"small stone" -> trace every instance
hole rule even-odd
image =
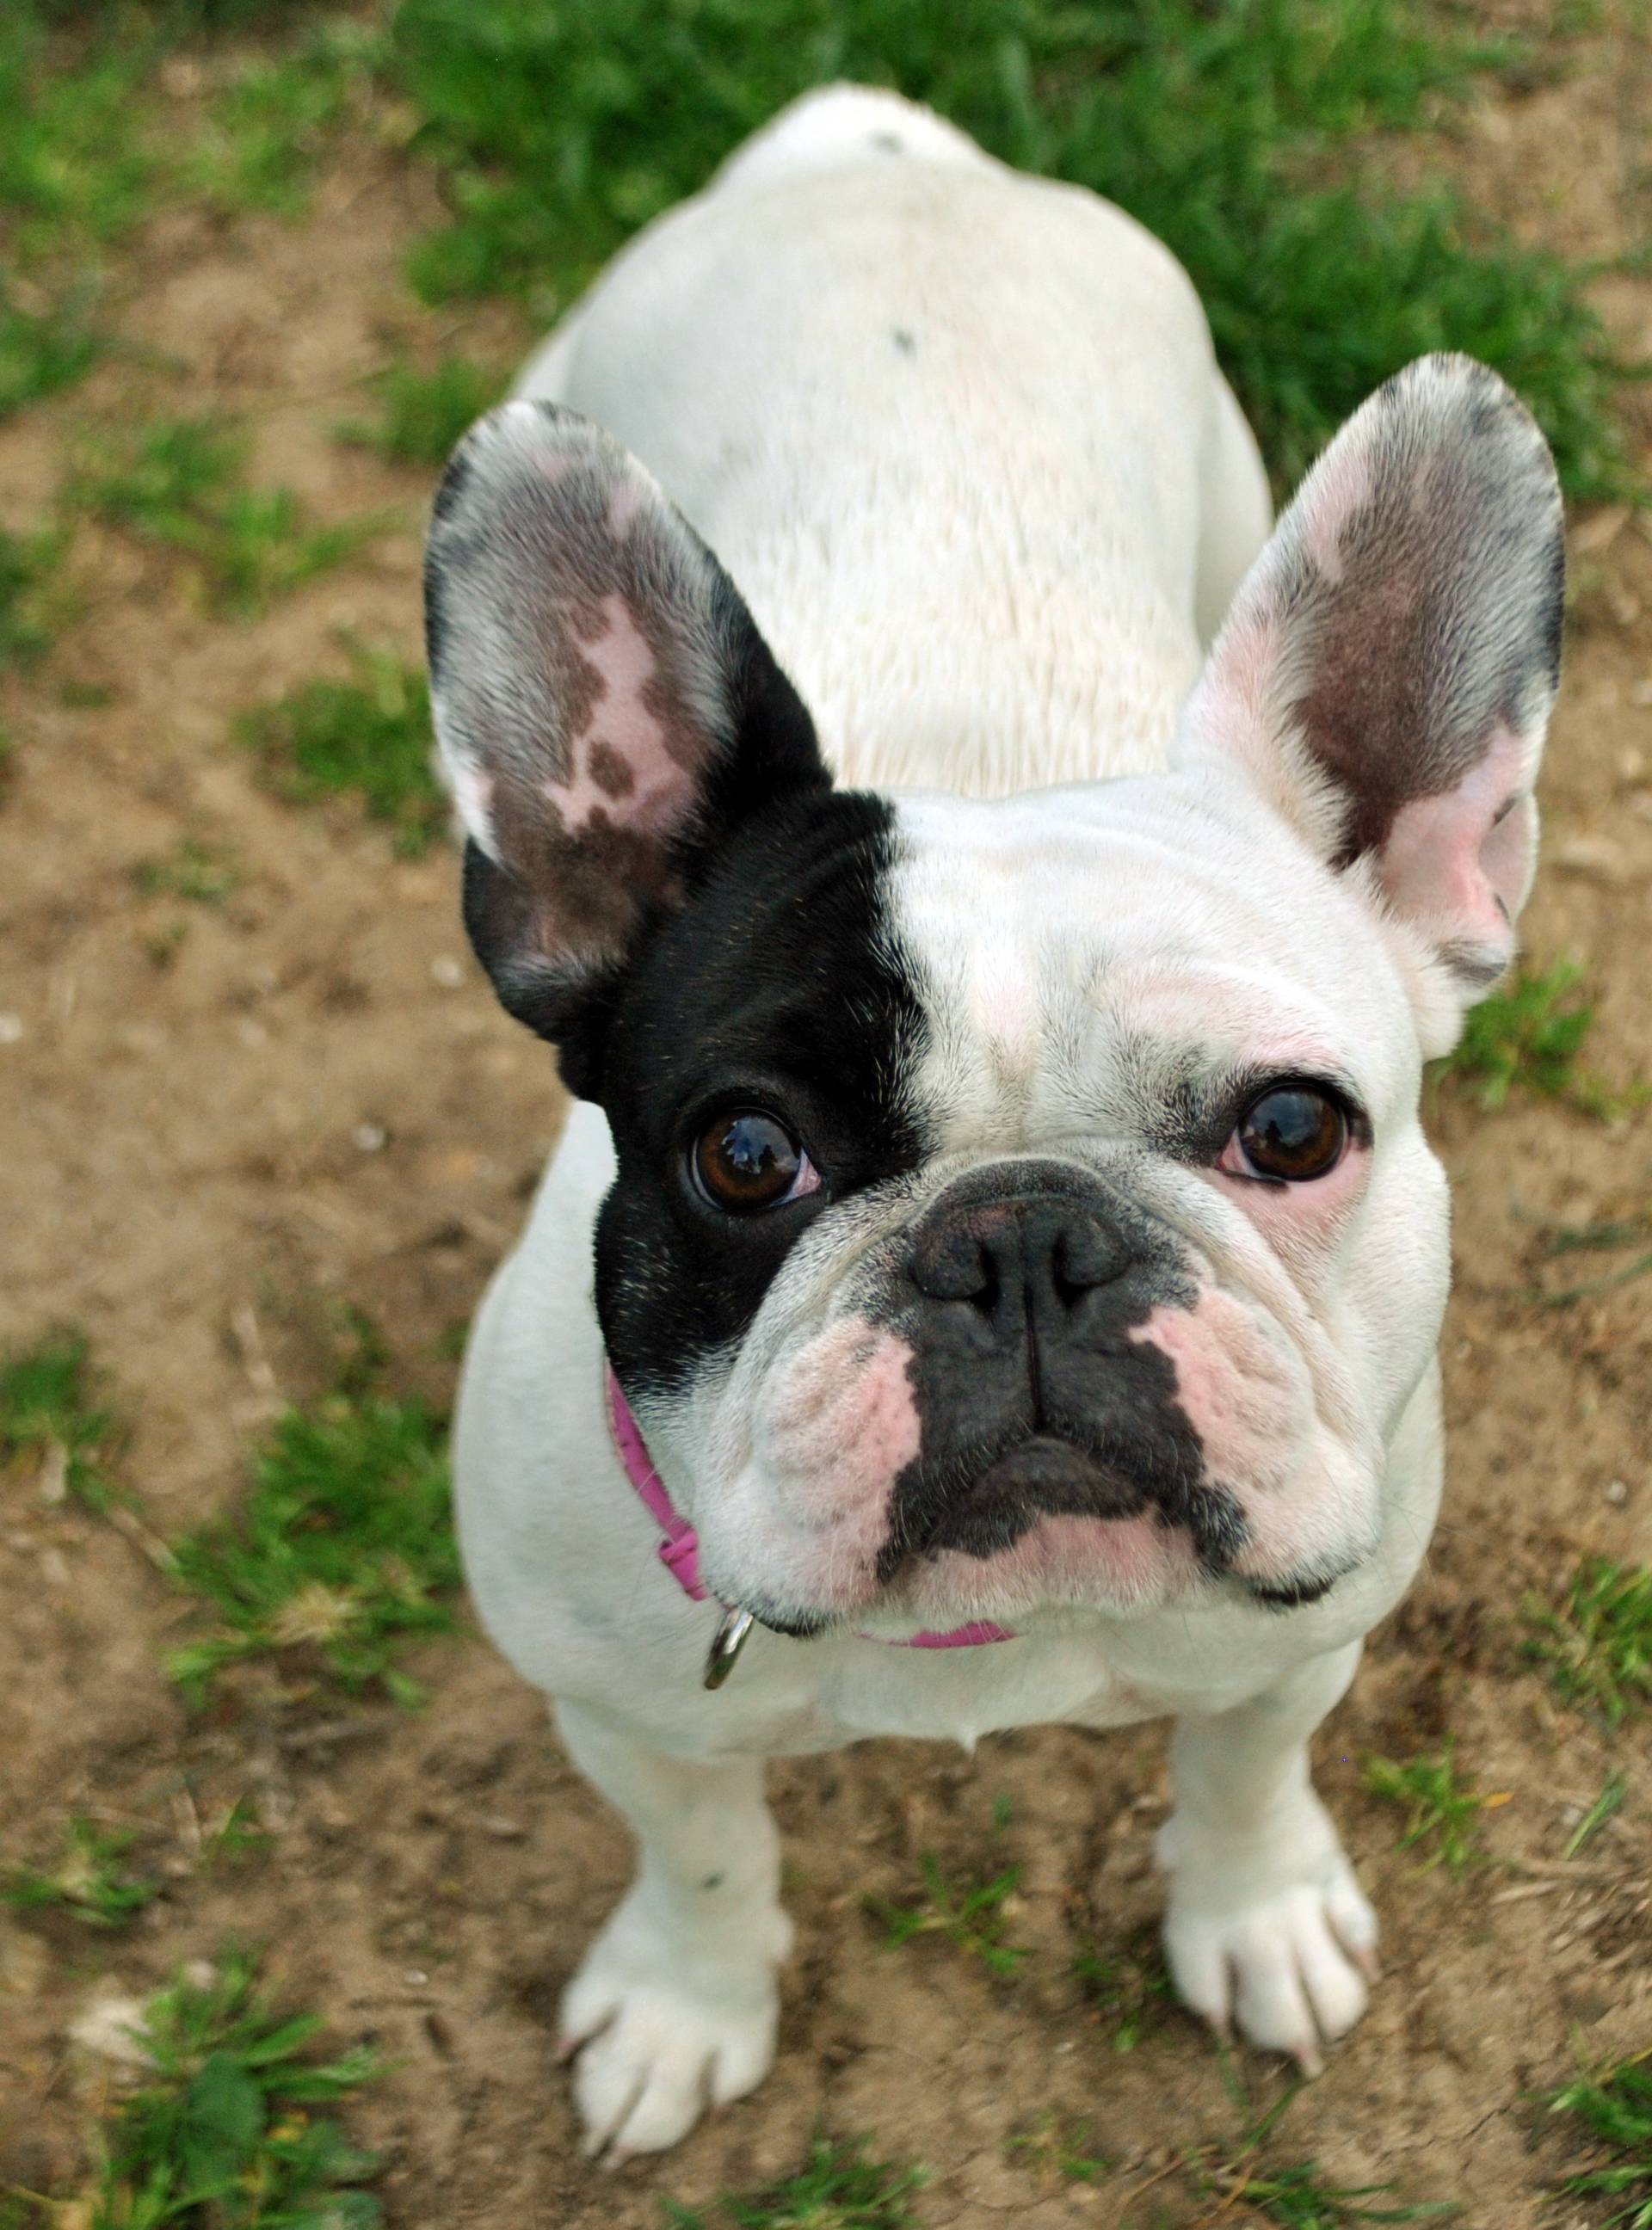
[[[459,989],[465,983],[467,972],[462,962],[453,955],[442,954],[432,960],[430,972],[436,985],[445,989]]]
[[[369,1121],[365,1121],[356,1125],[351,1133],[353,1144],[363,1153],[372,1153],[381,1150],[387,1143],[388,1133],[383,1126]]]
[[[1605,1498],[1613,1506],[1621,1506],[1626,1503],[1629,1498],[1628,1484],[1621,1479],[1615,1479],[1608,1482],[1604,1491]]]
[[[25,1034],[24,1026],[21,1016],[12,1013],[0,1013],[0,1046],[10,1046],[21,1042]]]

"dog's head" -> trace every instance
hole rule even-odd
[[[1417,363],[1375,394],[1328,448],[1249,574],[1184,714],[1167,772],[984,802],[835,790],[809,718],[727,576],[640,467],[591,424],[549,405],[513,403],[484,418],[457,451],[436,503],[428,564],[429,650],[439,738],[467,829],[466,920],[505,1006],[558,1047],[571,1088],[607,1111],[618,1163],[597,1234],[597,1299],[610,1353],[720,1595],[792,1631],[845,1621],[894,1634],[973,1617],[1022,1621],[1052,1604],[1147,1608],[1200,1586],[1285,1606],[1316,1598],[1371,1551],[1380,1530],[1384,1444],[1432,1357],[1448,1276],[1444,1183],[1418,1127],[1419,1073],[1508,961],[1534,858],[1533,780],[1556,681],[1562,585],[1561,506],[1548,451],[1529,416],[1488,371],[1443,357]]]

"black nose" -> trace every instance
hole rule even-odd
[[[1115,1226],[1093,1205],[1075,1200],[1035,1194],[952,1205],[942,1201],[914,1233],[908,1269],[913,1282],[926,1299],[972,1309],[997,1335],[1024,1335],[1044,1319],[1065,1324],[1090,1293],[1115,1282],[1133,1266],[1136,1254]]]

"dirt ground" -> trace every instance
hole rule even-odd
[[[0,2188],[74,2189],[102,2073],[68,2048],[68,2025],[102,1987],[143,1992],[229,1938],[269,1946],[283,1987],[398,2063],[352,2120],[390,2158],[383,2197],[392,2225],[655,2227],[662,2193],[696,2205],[794,2168],[816,2124],[930,2165],[926,2225],[1113,2223],[1195,2223],[1214,2207],[1173,2164],[1184,2148],[1243,2128],[1209,2041],[1178,2011],[1120,2053],[1070,1976],[1075,1950],[1139,1944],[1158,1907],[1148,1840],[1166,1804],[1163,1729],[1104,1737],[1058,1730],[990,1740],[975,1756],[887,1743],[774,1772],[798,1933],[774,2076],[668,2159],[603,2177],[578,2161],[567,2086],[547,2051],[556,1995],[627,1871],[621,1830],[558,1756],[537,1700],[478,1639],[429,1645],[409,1661],[432,1692],[426,1711],[292,1705],[255,1688],[238,1710],[187,1715],[158,1661],[190,1612],[125,1535],[88,1517],[16,1498],[0,1508],[0,1865],[46,1859],[71,1810],[142,1827],[145,1855],[176,1877],[136,1929],[102,1939],[66,1920],[0,1918]],[[427,177],[365,147],[328,173],[306,223],[158,217],[125,266],[124,351],[77,390],[0,429],[0,519],[23,525],[48,501],[73,429],[147,409],[225,409],[258,429],[257,474],[293,483],[329,519],[393,505],[407,525],[248,625],[208,620],[125,545],[83,548],[90,607],[39,673],[0,692],[18,764],[0,819],[0,1003],[21,1028],[0,1049],[0,1344],[80,1323],[132,1426],[125,1469],[167,1533],[227,1503],[274,1408],[325,1384],[328,1296],[377,1317],[403,1371],[446,1398],[450,1339],[512,1236],[561,1113],[549,1055],[503,1017],[463,951],[450,854],[407,862],[353,812],[293,809],[261,791],[228,727],[245,706],[339,663],[336,629],[414,650],[423,476],[335,442],[363,374],[431,329],[399,278],[404,247],[436,214]],[[1643,1728],[1614,1740],[1556,1702],[1520,1651],[1522,1591],[1552,1594],[1583,1553],[1652,1557],[1652,1281],[1552,1312],[1533,1305],[1534,1221],[1628,1215],[1652,1199],[1652,1111],[1612,1123],[1531,1099],[1490,1115],[1443,1093],[1434,1127],[1457,1191],[1456,1287],[1444,1344],[1452,1453],[1445,1514],[1429,1567],[1320,1741],[1320,1783],[1384,1917],[1385,1975],[1368,2019],[1281,2124],[1277,2158],[1317,2158],[1338,2184],[1400,2180],[1409,2198],[1456,2199],[1486,2230],[1591,2219],[1544,2195],[1572,2162],[1536,2100],[1574,2066],[1652,2043],[1652,1769]],[[1569,671],[1543,784],[1547,855],[1527,924],[1533,958],[1578,957],[1598,998],[1589,1063],[1620,1084],[1652,1066],[1652,540],[1644,514],[1577,517]],[[1529,235],[1598,255],[1643,228],[1652,86],[1644,49],[1603,31],[1584,75],[1481,104],[1453,158]],[[1358,1769],[1369,1750],[1407,1757],[1454,1734],[1467,1776],[1511,1798],[1486,1819],[1497,1871],[1419,1876]],[[1032,1954],[1007,1981],[932,1939],[892,1952],[861,1898],[909,1893],[927,1851],[952,1873],[1025,1869],[1007,1934]],[[221,908],[134,895],[132,866],[191,836],[234,851],[244,880]],[[1004,2144],[1049,2108],[1085,2122],[1117,2174],[1066,2187]],[[276,1836],[268,1855],[231,1873],[194,1870],[198,1824],[246,1795]],[[1566,1833],[1616,1763],[1630,1781],[1624,1811],[1578,1864],[1559,1863]],[[1613,278],[1599,298],[1626,345],[1652,352],[1652,280]],[[496,311],[451,324],[448,340],[505,365],[530,337]],[[1281,2070],[1251,2054],[1238,2063],[1258,2110],[1280,2094]],[[189,931],[165,968],[147,946],[184,913]]]

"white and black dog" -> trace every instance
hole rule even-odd
[[[1307,2066],[1363,2011],[1377,1926],[1310,1782],[1307,1743],[1425,1552],[1441,1482],[1437,1337],[1449,1272],[1447,1189],[1419,1126],[1419,1073],[1508,961],[1534,858],[1533,780],[1556,683],[1563,573],[1561,502],[1542,435],[1495,376],[1461,357],[1423,359],[1386,383],[1340,432],[1271,535],[1265,479],[1185,274],[1136,224],[1085,191],[1015,174],[931,115],[885,94],[837,87],[797,104],[623,255],[455,454],[436,501],[427,565],[429,655],[439,740],[467,832],[465,918],[505,1007],[555,1045],[577,1103],[522,1244],[494,1280],[471,1341],[455,1432],[458,1511],[469,1581],[493,1637],[558,1706],[568,1751],[636,1831],[640,1872],[565,1994],[563,2032],[591,2150],[662,2149],[767,2071],[788,1936],[760,1761],[894,1733],[958,1740],[1039,1721],[1107,1727],[1173,1715],[1176,1809],[1162,1834],[1169,1964],[1190,2006]]]

